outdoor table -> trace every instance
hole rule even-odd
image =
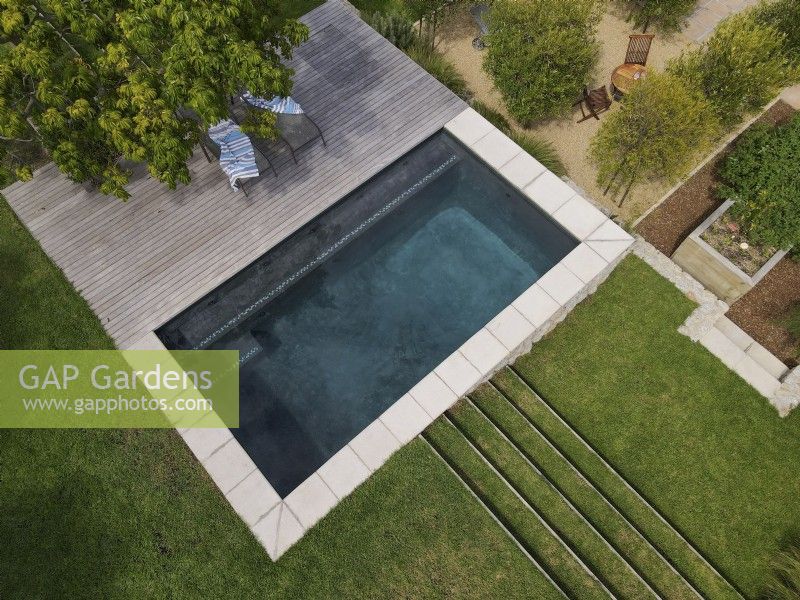
[[[640,79],[646,75],[648,68],[643,65],[630,63],[626,63],[617,67],[612,74],[611,79],[612,87],[616,95],[618,94],[622,95],[628,93],[634,84]]]

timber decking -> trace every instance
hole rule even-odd
[[[286,151],[273,153],[278,179],[268,173],[248,184],[248,197],[232,191],[217,163],[208,164],[199,148],[189,163],[192,183],[171,191],[138,168],[128,187],[133,196],[125,203],[87,190],[64,177],[52,163],[42,168],[29,183],[16,183],[2,192],[16,213],[87,301],[120,347],[128,346],[193,303],[433,133],[466,108],[464,103],[358,18],[340,0],[331,0],[302,17],[311,30],[309,41],[297,48],[289,66],[295,69],[293,96],[321,127],[328,143],[325,148],[319,140],[298,153],[296,165]]]

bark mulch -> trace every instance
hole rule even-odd
[[[797,365],[800,342],[792,337],[779,323],[789,307],[800,300],[800,262],[785,257],[776,267],[749,292],[733,304],[727,316],[757,341],[789,366]],[[736,140],[682,185],[636,227],[637,232],[664,254],[671,256],[683,240],[713,212],[721,203],[714,192],[718,166],[734,145]],[[774,124],[784,124],[797,112],[784,101],[779,101],[757,121]]]
[[[732,305],[726,316],[748,333],[752,337],[790,367],[796,366],[800,357],[800,340],[794,339],[780,324],[780,320],[790,307],[800,302],[800,262],[787,257],[782,260],[750,291]]]
[[[663,253],[670,257],[683,240],[713,212],[721,203],[714,192],[717,168],[722,159],[731,151],[729,146],[708,163],[680,187],[645,219],[637,226],[636,231]],[[790,105],[780,100],[757,121],[775,124],[783,124],[791,118],[795,111]]]

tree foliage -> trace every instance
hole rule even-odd
[[[695,8],[698,0],[641,0],[627,2],[632,8],[631,17],[635,26],[645,28],[653,24],[665,31],[679,31],[685,21]]]
[[[523,125],[564,113],[579,96],[597,60],[599,48],[595,33],[600,16],[599,4],[594,0],[496,0],[488,14],[490,34],[486,37],[487,51],[483,67],[490,75],[503,97],[510,114]]]
[[[792,76],[792,69],[786,52],[785,35],[771,26],[760,23],[752,10],[728,17],[722,22],[711,36],[701,47],[684,52],[679,58],[671,63],[668,70],[683,80],[689,87],[702,91],[711,103],[717,116],[723,124],[730,126],[740,121],[745,113],[763,107]]]
[[[708,149],[719,130],[719,125],[708,102],[701,93],[688,87],[674,76],[667,73],[650,72],[647,77],[639,81],[624,98],[619,109],[610,113],[602,122],[601,126],[591,145],[591,157],[598,166],[598,185],[632,186],[644,179],[660,179],[672,181],[682,176],[691,168],[697,155]]]
[[[735,201],[730,210],[732,215],[744,226],[748,237],[754,242],[780,248],[800,245],[800,114],[784,126],[754,125],[743,135],[720,169],[722,183],[717,191],[722,199],[731,199]]]
[[[796,0],[764,0],[755,10],[755,18],[762,24],[773,27],[784,35],[786,40],[786,49],[796,65],[800,65],[800,3]]]
[[[125,198],[128,175],[119,165],[120,158],[147,163],[150,174],[171,187],[190,181],[187,162],[202,130],[226,116],[229,97],[244,87],[259,95],[288,94],[291,88],[291,71],[281,64],[282,58],[291,57],[292,47],[307,38],[306,27],[283,16],[279,2],[187,0],[0,0],[0,155],[4,169],[15,169],[18,177],[30,177],[30,167],[19,147],[28,145],[44,149],[63,172],[75,181],[99,183],[102,192]],[[265,135],[271,133],[275,118],[266,115],[251,121],[253,129]]]

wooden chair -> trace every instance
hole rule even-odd
[[[584,87],[583,94],[581,98],[573,104],[573,107],[579,105],[581,109],[582,118],[576,122],[580,123],[592,117],[598,120],[600,119],[599,114],[609,109],[612,103],[612,100],[605,85],[590,92],[587,87]],[[588,115],[584,110],[584,104],[588,111]]]
[[[646,64],[654,34],[635,34],[629,36],[629,43],[625,60],[625,64],[633,64],[646,65]]]

